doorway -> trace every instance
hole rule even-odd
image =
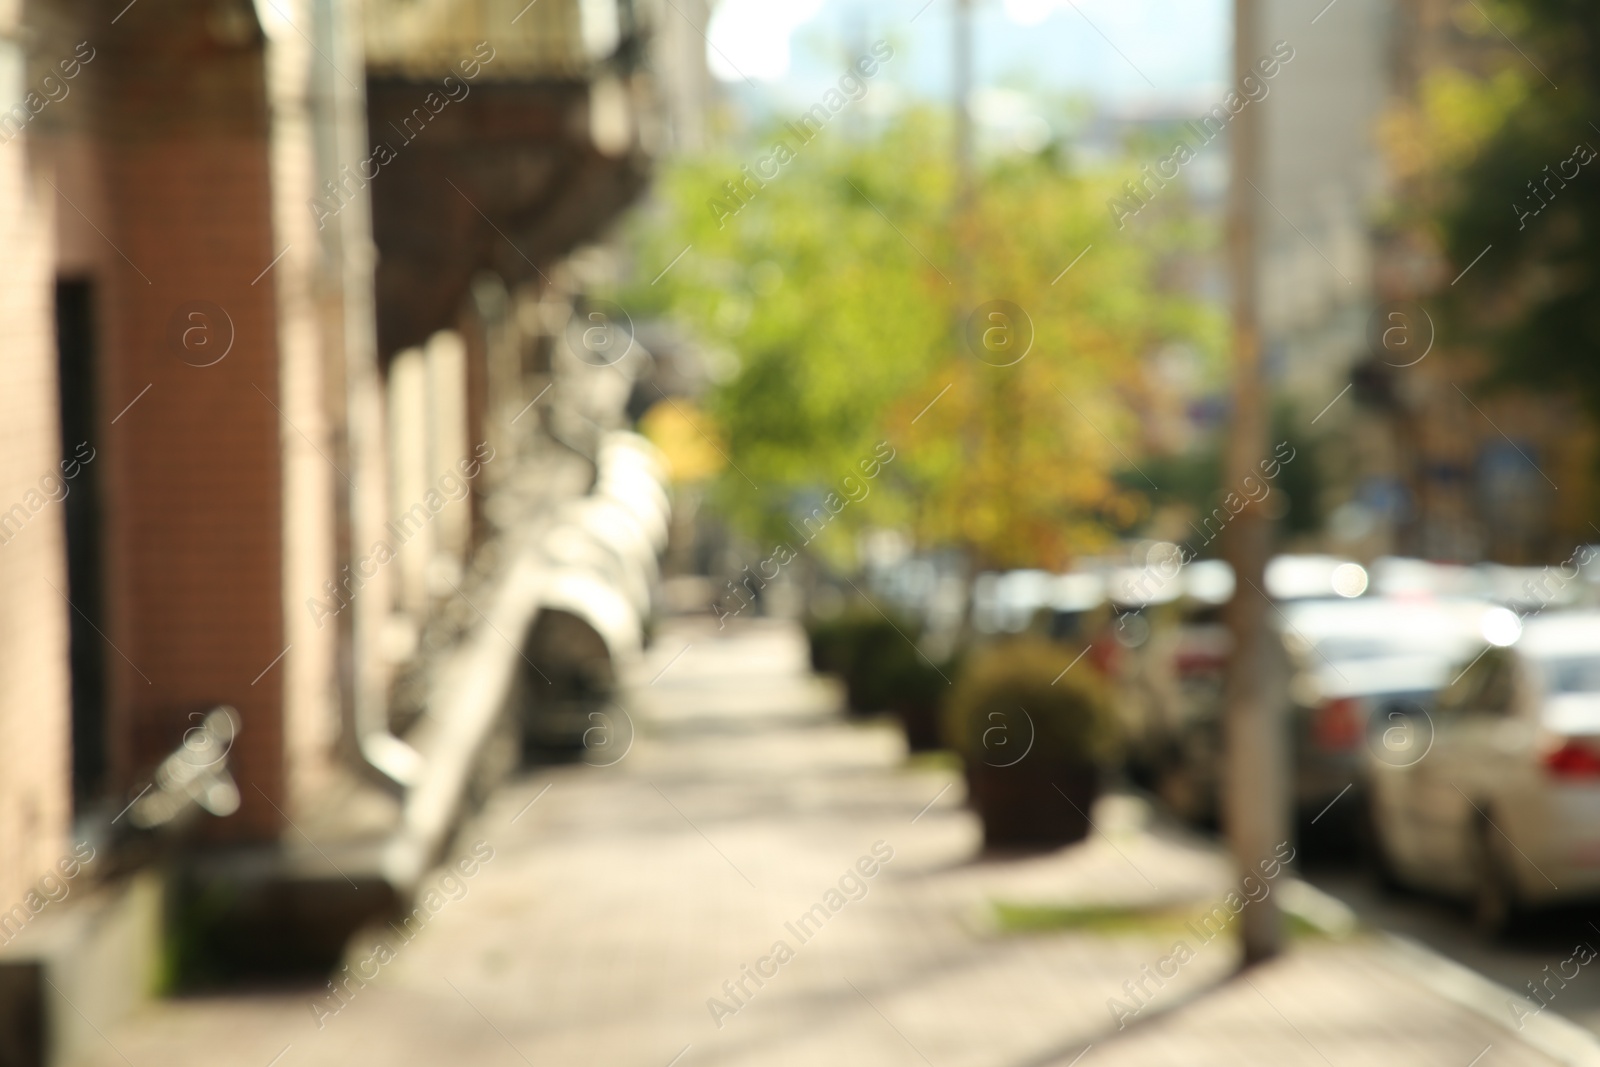
[[[68,594],[73,608],[69,612],[72,765],[74,808],[79,814],[101,796],[106,778],[106,675],[104,627],[104,577],[100,475],[104,462],[80,462],[85,454],[99,458],[96,407],[99,363],[96,350],[93,285],[88,280],[63,279],[56,282],[56,317],[62,474],[76,470],[64,500]]]

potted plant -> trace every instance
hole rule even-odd
[[[859,715],[891,710],[906,657],[921,660],[912,643],[918,635],[918,625],[907,620],[887,618],[870,609],[852,610],[833,619],[812,621],[808,629],[813,669],[839,676],[845,684],[849,709]]]
[[[813,616],[807,619],[806,630],[812,669],[817,672],[836,675],[842,678],[848,669],[853,645],[853,632],[858,622],[857,617],[848,613],[828,617]]]
[[[910,751],[919,752],[942,748],[941,711],[958,668],[954,659],[936,662],[927,657],[915,642],[921,630],[916,622],[902,618],[887,618],[869,609],[847,613],[828,620],[813,620],[807,627],[813,669],[839,676],[845,683],[849,710],[861,716],[890,710],[899,720]]]
[[[886,668],[891,708],[900,722],[910,752],[920,752],[936,750],[945,747],[940,718],[960,666],[954,658],[936,663],[911,646],[902,643],[903,650]]]
[[[1073,665],[1078,650],[1037,638],[1022,638],[988,645],[970,654],[950,696],[944,722],[948,745],[963,757],[970,802],[983,822],[985,845],[1057,845],[1083,839],[1089,830],[1088,817],[1105,772],[1119,749],[1114,712],[1104,683],[1086,662]]]

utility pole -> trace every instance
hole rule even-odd
[[[970,104],[973,80],[973,39],[972,0],[954,0],[952,27],[953,71],[952,103],[955,126],[954,148],[956,172],[956,213],[959,218],[970,208],[973,191],[973,133]]]
[[[1272,705],[1268,678],[1277,659],[1270,653],[1264,568],[1272,542],[1271,523],[1258,504],[1248,504],[1225,530],[1223,551],[1236,576],[1235,591],[1226,613],[1234,644],[1226,683],[1224,792],[1222,810],[1231,853],[1239,876],[1256,874],[1288,835],[1283,783],[1285,778],[1282,709]],[[1247,105],[1230,123],[1231,168],[1228,240],[1232,289],[1233,407],[1227,451],[1225,491],[1244,493],[1245,478],[1261,479],[1260,461],[1268,454],[1268,417],[1259,318],[1258,218],[1261,179],[1262,101]],[[1249,904],[1238,917],[1245,966],[1276,956],[1282,947],[1282,923],[1274,895]],[[1233,84],[1237,86],[1261,52],[1261,0],[1234,0]]]
[[[951,207],[951,225],[957,251],[957,262],[952,266],[955,310],[953,325],[958,344],[965,328],[965,317],[973,309],[972,234],[972,212],[975,200],[973,125],[970,104],[974,76],[972,0],[952,0],[952,114],[954,130],[953,161],[955,176],[954,198]]]

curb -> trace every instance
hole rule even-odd
[[[1375,946],[1388,965],[1441,997],[1467,1009],[1513,1035],[1516,1040],[1561,1063],[1575,1067],[1600,1067],[1600,1036],[1548,1009],[1525,1017],[1520,1027],[1513,1023],[1508,1004],[1530,1004],[1524,996],[1410,938],[1385,931],[1375,931]],[[1282,908],[1331,937],[1348,937],[1360,925],[1356,914],[1340,900],[1296,878],[1285,884]]]
[[[1384,932],[1380,937],[1384,954],[1395,967],[1439,995],[1498,1025],[1520,1041],[1566,1065],[1600,1065],[1600,1037],[1557,1013],[1547,1010],[1525,1018],[1520,1030],[1509,1018],[1508,1003],[1527,1003],[1526,998],[1470,969],[1408,938]]]

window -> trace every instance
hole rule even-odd
[[[1545,659],[1538,662],[1546,690],[1551,694],[1600,693],[1600,657],[1582,655]]]

